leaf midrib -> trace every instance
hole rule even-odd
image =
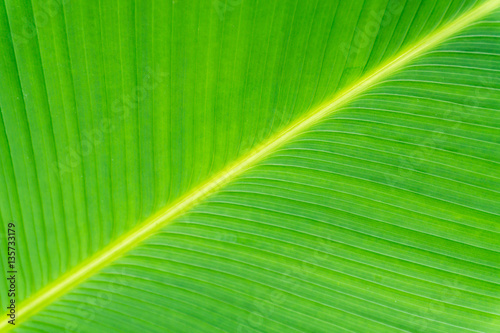
[[[268,140],[245,156],[239,159],[231,166],[220,172],[205,183],[195,188],[187,194],[170,205],[162,209],[128,232],[30,297],[20,304],[17,315],[18,324],[23,322],[81,283],[111,263],[168,224],[173,222],[175,218],[184,213],[209,195],[213,194],[218,189],[234,179],[277,149],[358,96],[414,59],[486,15],[500,6],[500,0],[489,0],[483,4],[465,13],[458,18],[433,32],[373,71],[365,75],[349,87],[345,88],[331,99],[308,113]],[[0,323],[0,332],[6,332],[15,327],[5,320]]]

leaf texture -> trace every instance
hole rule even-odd
[[[49,12],[41,1],[6,1],[0,7],[2,56],[0,88],[1,216],[3,224],[17,221],[19,264],[18,298],[27,309],[16,332],[165,332],[393,332],[495,332],[500,329],[499,250],[500,77],[499,2],[449,1],[172,1],[55,1]],[[7,305],[7,281],[2,284],[1,301]],[[126,244],[140,230],[147,230]]]

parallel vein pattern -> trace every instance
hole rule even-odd
[[[498,106],[499,79],[492,73],[499,65],[483,60],[500,55],[498,43],[484,43],[484,36],[497,37],[500,14],[496,13],[420,59],[278,151],[264,161],[139,247],[64,297],[25,325],[24,332],[32,332],[31,327],[48,331],[74,321],[76,331],[91,331],[103,323],[111,326],[119,318],[126,318],[130,326],[119,328],[131,333],[150,321],[157,325],[150,330],[161,332],[164,326],[174,331],[245,332],[446,332],[496,332],[500,329],[499,244],[498,177],[500,149]],[[462,68],[470,66],[473,58],[477,68],[464,85]],[[482,43],[473,51],[466,50],[474,42]],[[449,52],[461,54],[449,61]],[[425,91],[435,91],[431,100]],[[93,307],[81,305],[92,301]],[[481,47],[489,52],[478,52]]]
[[[24,332],[135,332],[147,327],[148,331],[267,332],[444,332],[494,332],[500,329],[499,192],[499,34],[499,10],[480,22],[471,23],[499,6],[498,0],[476,5],[472,2],[320,2],[249,4],[191,2],[180,6],[162,1],[131,3],[76,3],[62,6],[61,16],[45,25],[37,21],[37,36],[26,44],[15,41],[2,58],[1,70],[7,74],[0,95],[0,146],[2,150],[0,185],[7,195],[0,200],[3,224],[13,219],[20,221],[20,264],[27,274],[20,282],[21,300],[68,271],[67,285],[49,284],[49,295],[28,300],[21,315],[31,315],[50,303],[15,331]],[[8,2],[0,8],[2,31],[21,31],[15,17],[35,16],[40,3],[18,7]],[[57,162],[71,142],[91,152],[66,172],[50,174],[50,162]],[[124,233],[137,221],[168,203],[175,208],[160,210],[137,229]],[[240,156],[240,160],[212,182],[199,184]],[[110,242],[110,246],[86,265],[74,266]],[[100,137],[86,147],[85,135],[97,129]],[[152,238],[147,238],[167,222],[174,222]],[[216,193],[199,205],[198,200],[217,189]],[[191,188],[195,194],[176,202]],[[358,23],[341,30],[350,19]],[[202,62],[189,62],[201,54]],[[207,9],[215,15],[201,15]]]
[[[0,216],[3,226],[14,219],[19,225],[19,266],[25,274],[19,281],[18,301],[22,301],[120,236],[161,208],[172,203],[299,118],[392,57],[401,50],[478,5],[475,0],[435,1],[295,1],[164,1],[3,0],[0,4],[0,74],[0,134],[1,163],[0,184]],[[1,305],[6,303],[5,294],[0,294]]]

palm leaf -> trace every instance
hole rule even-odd
[[[8,241],[9,228],[16,231],[15,298],[9,297],[10,281],[1,282],[0,301],[4,310],[15,299],[15,326],[7,313],[0,324],[0,332],[174,332],[496,332],[500,331],[500,221],[499,216],[500,112],[500,1],[382,0],[352,1],[257,1],[7,0],[0,5],[0,157],[0,218],[3,225],[2,243]],[[8,259],[1,259],[0,271],[9,272]],[[1,258],[9,257],[7,246],[1,246]]]

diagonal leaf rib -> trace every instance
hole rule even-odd
[[[219,188],[237,177],[252,166],[298,135],[342,106],[346,104],[420,55],[438,45],[443,41],[494,10],[500,6],[500,0],[490,0],[466,13],[418,42],[372,72],[366,75],[349,87],[337,94],[330,100],[307,114],[236,162],[230,167],[224,170],[171,205],[161,210],[90,258],[74,268],[58,279],[44,288],[21,304],[18,313],[18,321],[22,322],[50,304],[56,299],[87,279],[131,249],[182,214]],[[5,320],[0,323],[0,332],[6,332],[14,327]]]

